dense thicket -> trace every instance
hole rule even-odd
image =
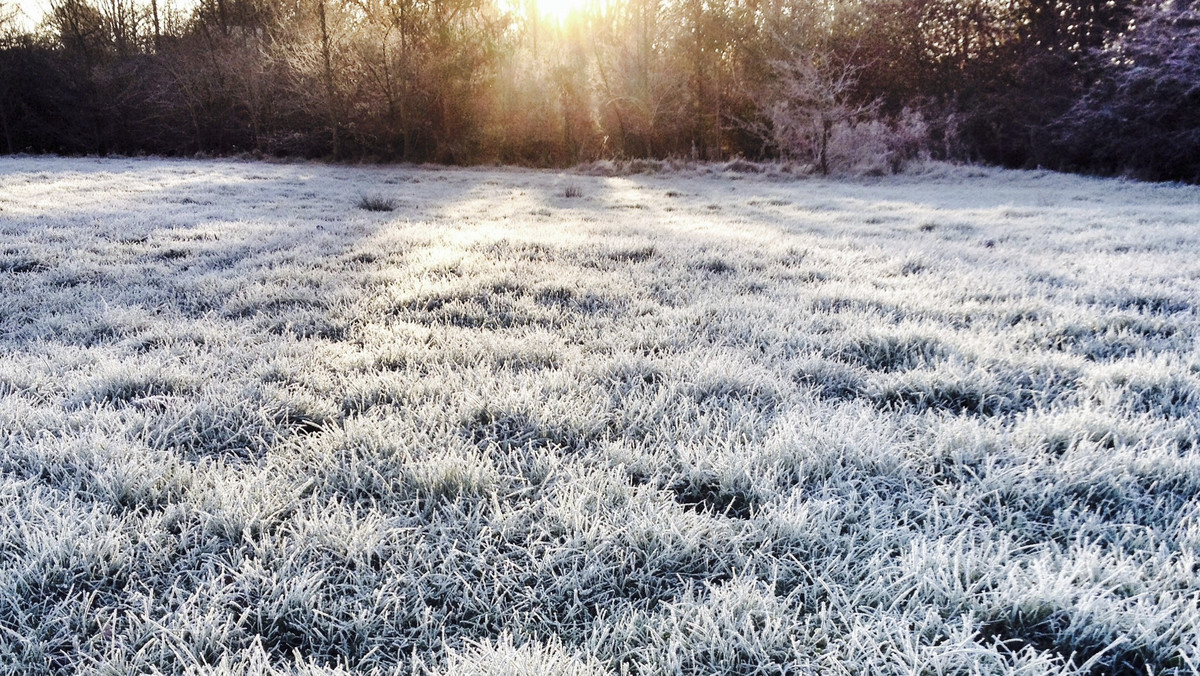
[[[0,152],[188,154],[254,152],[344,159],[565,164],[599,158],[686,156],[701,159],[787,157],[829,168],[889,170],[913,154],[1195,181],[1200,178],[1200,16],[1191,1],[1016,0],[600,0],[553,21],[531,0],[205,0],[186,13],[154,0],[52,0],[50,13],[36,31],[18,31],[0,7]]]

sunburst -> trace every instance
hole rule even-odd
[[[527,15],[555,21],[564,21],[573,15],[601,4],[601,0],[515,0],[515,4],[524,5]]]

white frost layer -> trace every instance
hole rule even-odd
[[[1200,342],[1200,189],[933,164],[903,176],[842,182],[706,169],[607,178],[567,172],[118,159],[0,158],[0,628],[0,673],[360,673],[645,674],[1193,673],[1200,594]]]

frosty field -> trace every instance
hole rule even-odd
[[[360,168],[209,161],[0,158],[0,674],[214,673],[219,674],[1198,674],[1200,662],[1200,188],[934,165],[897,177],[839,182],[709,168],[616,176],[489,169]]]

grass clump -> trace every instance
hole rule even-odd
[[[380,195],[364,195],[359,198],[357,205],[360,209],[373,212],[393,212],[397,206],[396,200]]]

